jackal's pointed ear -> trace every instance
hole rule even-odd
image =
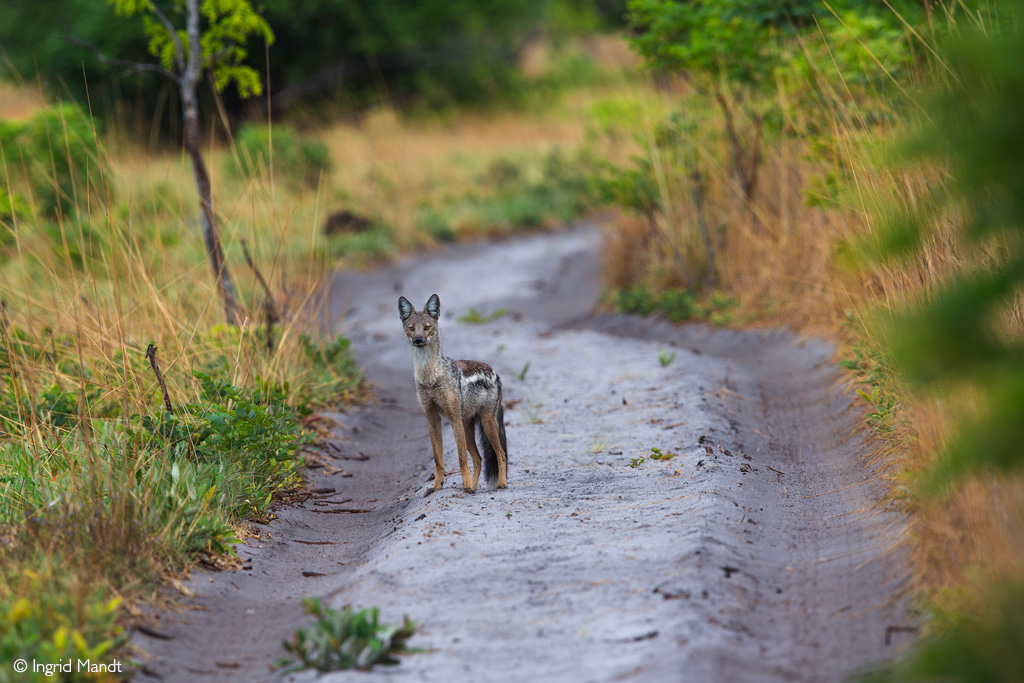
[[[424,311],[436,320],[439,319],[440,311],[440,303],[438,295],[436,293],[431,295],[426,304]]]
[[[411,303],[404,297],[400,297],[398,301],[398,306],[400,317],[403,322],[407,320],[415,311]]]

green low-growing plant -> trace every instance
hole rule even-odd
[[[641,466],[645,460],[645,456],[633,457],[630,462],[627,466],[631,468],[637,468]]]
[[[349,605],[339,610],[325,606],[318,599],[302,598],[305,612],[317,620],[311,628],[298,628],[290,640],[283,641],[282,646],[290,655],[279,658],[276,667],[284,667],[284,674],[307,669],[314,669],[321,672],[350,669],[368,670],[375,665],[398,665],[397,655],[415,652],[407,647],[407,642],[415,633],[417,624],[404,616],[402,626],[388,626],[379,623],[379,609],[371,608],[356,611]]]
[[[659,362],[662,367],[667,367],[672,364],[676,357],[676,353],[668,353],[665,349],[661,349],[659,353]]]
[[[655,313],[662,313],[670,322],[677,323],[695,319],[705,319],[717,325],[727,325],[736,321],[735,310],[739,304],[736,298],[717,292],[712,292],[705,305],[700,304],[690,292],[682,289],[667,289],[657,292],[644,285],[635,285],[631,287],[616,290],[606,295],[617,310],[622,313],[632,313],[646,316]]]
[[[856,393],[873,408],[864,419],[877,431],[883,435],[891,435],[896,431],[900,405],[898,393],[893,385],[896,375],[896,371],[878,348],[866,342],[855,344],[851,351],[852,357],[840,360],[837,365],[852,372],[858,382],[867,386],[866,390],[858,389]]]
[[[120,599],[109,595],[99,588],[85,595],[76,595],[72,589],[70,576],[58,566],[42,561],[35,571],[26,570],[15,576],[6,569],[0,570],[0,659],[5,664],[0,674],[0,681],[52,680],[42,672],[13,675],[12,663],[18,660],[54,664],[66,661],[88,660],[94,663],[109,661],[109,654],[126,640],[123,631],[116,623]],[[71,673],[56,673],[61,681],[96,680],[86,672],[73,665]]]

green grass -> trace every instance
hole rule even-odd
[[[323,274],[307,259],[286,278],[291,255],[302,252],[283,229],[262,231],[232,222],[229,199],[217,204],[232,266],[249,319],[240,327],[224,325],[195,217],[198,204],[188,186],[113,169],[138,163],[133,157],[113,161],[81,109],[57,104],[16,125],[0,124],[0,146],[10,184],[0,216],[0,298],[4,303],[0,324],[0,661],[54,662],[67,659],[124,660],[126,606],[149,594],[170,571],[187,570],[200,556],[231,555],[245,520],[268,521],[273,497],[301,486],[301,448],[311,440],[301,420],[317,407],[352,403],[361,393],[361,376],[345,338],[321,339],[310,336],[319,306],[315,290]],[[268,331],[261,306],[265,292],[243,268],[233,235],[251,231],[254,256],[274,293],[279,317]],[[276,203],[273,192],[257,178],[245,181],[249,197]],[[167,399],[146,356],[149,345],[156,346]],[[307,197],[309,191],[299,188],[279,199]],[[46,679],[29,671],[25,680]]]

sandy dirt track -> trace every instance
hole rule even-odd
[[[899,593],[906,567],[896,544],[902,531],[899,517],[874,504],[880,491],[860,456],[862,443],[826,344],[780,332],[713,330],[702,326],[674,327],[658,321],[590,314],[600,288],[601,236],[594,227],[497,244],[455,247],[371,273],[340,273],[334,284],[333,320],[351,337],[380,402],[340,416],[331,465],[346,472],[315,471],[314,488],[336,491],[279,512],[280,520],[239,551],[251,569],[229,573],[197,573],[190,583],[198,609],[161,617],[154,629],[171,639],[134,638],[155,657],[136,680],[272,680],[268,666],[281,652],[279,642],[304,621],[298,602],[303,594],[357,607],[379,605],[388,622],[407,614],[423,626],[411,644],[427,649],[392,669],[326,675],[323,680],[526,681],[832,681],[894,652],[901,636],[891,630],[905,619]],[[445,426],[447,478],[444,490],[425,499],[432,462],[425,420],[415,400],[411,357],[397,316],[397,297],[404,294],[419,308],[434,291],[441,296],[443,349],[448,356],[488,361],[504,379],[509,450],[509,490],[463,493],[450,430]],[[510,314],[480,326],[456,321],[472,307],[484,313],[508,307]],[[666,368],[658,361],[661,353],[676,355]],[[673,458],[650,460],[654,447]],[[315,680],[306,672],[290,679]]]

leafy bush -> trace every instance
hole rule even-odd
[[[1021,340],[1024,281],[1024,137],[1020,135],[1019,115],[1024,89],[1024,4],[1018,0],[978,10],[977,25],[964,21],[938,46],[931,75],[935,92],[921,106],[911,133],[905,134],[900,159],[912,178],[926,168],[928,185],[910,203],[903,199],[890,210],[874,255],[909,263],[908,270],[931,259],[940,240],[955,254],[956,266],[939,271],[938,281],[894,312],[886,311],[884,326],[894,368],[918,394],[955,404],[960,397],[969,396],[973,405],[959,414],[939,455],[917,481],[922,504],[947,507],[945,523],[962,522],[967,526],[946,530],[935,550],[944,573],[964,560],[956,546],[981,526],[956,506],[963,490],[978,487],[977,515],[1006,518],[1006,529],[1020,529],[1019,492],[1008,506],[993,505],[1002,487],[1018,492],[1024,465],[1024,344]],[[973,599],[933,613],[927,636],[896,662],[864,677],[876,681],[1018,681],[1024,679],[1021,642],[1024,589],[1019,578],[1019,563],[1008,573],[995,558],[1004,552],[1019,559],[1019,540],[1007,530],[1005,538],[982,540],[975,560],[956,585],[933,598],[940,604],[953,592],[972,593]]]
[[[275,177],[296,186],[303,185],[317,187],[322,175],[331,171],[330,153],[322,143],[306,140],[297,141],[291,130],[285,126],[277,124],[272,127],[255,125],[244,125],[235,136],[237,164],[233,158],[228,160],[228,172],[250,179],[273,171]]]
[[[304,611],[317,619],[312,628],[298,628],[290,640],[282,643],[283,648],[293,656],[278,659],[277,666],[285,667],[285,673],[311,668],[321,672],[348,669],[368,670],[377,664],[394,665],[399,663],[395,655],[409,652],[405,643],[415,634],[416,624],[405,617],[401,626],[387,626],[379,624],[379,612],[377,608],[354,611],[351,606],[346,606],[340,611],[323,605],[317,599],[303,598]]]
[[[331,237],[328,242],[328,253],[335,258],[345,258],[357,264],[383,260],[395,252],[395,242],[391,231],[386,225],[378,224],[368,230],[352,234],[344,234]]]
[[[910,161],[941,164],[946,174],[911,210],[902,205],[892,212],[880,249],[887,258],[911,258],[925,248],[933,227],[944,224],[948,215],[964,216],[955,236],[962,254],[963,270],[947,277],[935,293],[905,309],[893,323],[894,358],[898,368],[918,387],[934,389],[960,385],[978,391],[986,408],[950,442],[935,482],[941,485],[959,473],[987,469],[1024,470],[1021,446],[1024,441],[1024,372],[1021,360],[1024,349],[1019,338],[1007,333],[1012,320],[1019,321],[1024,280],[1024,145],[1018,124],[1024,73],[1018,67],[1024,57],[1024,30],[1020,26],[1024,4],[1017,2],[1005,5],[1015,19],[1005,21],[1001,33],[968,32],[945,49],[944,64],[951,72],[943,90],[924,108],[930,115],[922,131],[904,145]]]
[[[81,108],[74,104],[61,103],[40,109],[24,122],[0,122],[0,144],[15,182],[25,187],[37,211],[45,215],[70,214],[80,206],[87,206],[89,197],[102,203],[111,190],[106,181],[110,170],[104,158],[98,155],[93,132],[93,123]],[[0,217],[4,209],[0,207]]]

